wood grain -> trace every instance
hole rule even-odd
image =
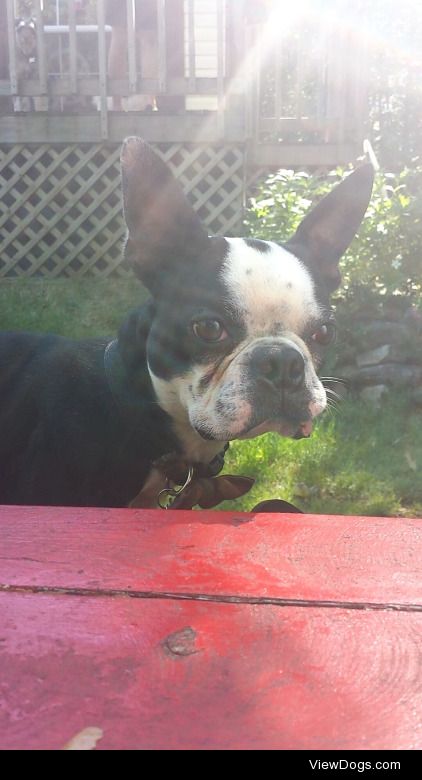
[[[60,749],[87,729],[103,734],[95,749],[414,749],[422,746],[422,672],[419,658],[422,635],[422,614],[371,612],[202,603],[38,595],[0,594],[2,663],[0,669],[2,704],[0,719],[0,748],[19,749]]]
[[[0,511],[0,584],[28,587],[47,587],[113,590],[146,593],[192,594],[249,598],[283,599],[310,602],[338,602],[342,604],[400,605],[418,608],[422,607],[422,520],[298,515],[251,515],[229,512],[164,512],[157,510],[131,510],[32,508],[2,507]]]
[[[310,749],[319,750],[420,749],[422,745],[422,669],[419,655],[422,638],[421,557],[422,520],[292,515],[249,515],[236,513],[0,507],[0,749]]]

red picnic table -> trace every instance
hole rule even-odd
[[[412,519],[139,510],[0,507],[0,748],[35,749],[338,749],[413,749],[422,748],[422,521]]]

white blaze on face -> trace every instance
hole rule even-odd
[[[320,311],[315,295],[313,279],[302,262],[285,249],[272,242],[265,242],[269,250],[262,252],[248,245],[243,239],[237,238],[226,239],[230,249],[222,270],[223,281],[228,291],[228,302],[240,312],[248,332],[248,336],[254,337],[274,335],[275,331],[300,334],[308,321],[318,318]]]

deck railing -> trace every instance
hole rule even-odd
[[[156,0],[155,25],[148,41],[142,37],[132,0],[126,0],[126,41],[123,71],[117,79],[108,64],[110,43],[114,33],[105,13],[105,0],[96,0],[91,17],[82,22],[77,17],[74,0],[66,0],[61,4],[63,20],[46,20],[39,0],[32,0],[32,17],[17,21],[15,0],[0,0],[4,4],[3,41],[8,50],[8,71],[0,74],[0,99],[2,103],[0,134],[3,141],[42,140],[43,132],[51,140],[116,140],[137,123],[133,116],[140,113],[139,95],[155,96],[163,120],[159,124],[156,117],[143,117],[142,122],[151,141],[182,140],[182,136],[200,132],[198,127],[205,125],[203,113],[207,112],[208,124],[203,133],[204,140],[252,141],[272,145],[282,143],[339,144],[361,141],[365,100],[365,59],[359,41],[334,23],[299,20],[288,32],[274,35],[266,20],[252,23],[244,0]],[[176,41],[176,13],[184,15]],[[173,98],[172,109],[167,110],[164,98]],[[336,0],[336,5],[351,6],[350,0]],[[179,51],[178,66],[174,67],[174,49]],[[168,113],[173,113],[171,124],[165,117]],[[113,99],[119,99],[119,112]]]
[[[225,0],[186,0],[176,5],[184,14],[184,40],[177,41],[183,66],[176,72],[168,64],[169,52],[172,46],[172,20],[175,6],[165,0],[156,0],[156,28],[153,36],[155,73],[143,73],[141,50],[147,43],[142,41],[131,0],[123,0],[127,5],[127,51],[121,57],[127,59],[126,73],[120,78],[110,78],[107,66],[107,53],[113,31],[106,18],[104,0],[96,0],[96,17],[93,24],[76,24],[74,0],[67,0],[66,24],[45,24],[40,0],[32,0],[32,17],[18,21],[15,15],[14,0],[4,0],[7,18],[7,35],[2,34],[7,45],[9,62],[8,73],[0,73],[0,95],[14,98],[9,113],[14,114],[24,111],[57,113],[58,105],[61,113],[69,113],[68,108],[72,103],[68,99],[59,102],[53,98],[66,98],[78,96],[81,100],[78,113],[82,114],[95,109],[101,113],[101,134],[105,139],[108,134],[107,117],[110,107],[109,96],[127,96],[143,94],[158,96],[216,96],[215,109],[221,110],[228,79],[225,63]],[[230,85],[231,91],[238,94],[244,92],[244,86],[236,78]],[[201,25],[201,17],[208,17],[208,42],[203,36],[206,26]],[[89,38],[89,54],[83,39]],[[211,50],[211,55],[201,54],[201,45],[203,52]],[[204,67],[203,60],[208,58],[208,67]],[[197,39],[202,33],[202,40],[198,46]]]
[[[260,5],[258,0],[142,0],[141,9],[154,2],[154,25],[144,32],[133,13],[133,0],[119,0],[127,10],[126,30],[113,28],[104,0],[89,3],[90,15],[77,14],[74,0],[60,0],[61,17],[52,19],[41,6],[41,0],[32,0],[31,18],[19,20],[15,0],[0,0],[0,276],[127,274],[121,251],[125,228],[121,214],[119,151],[124,136],[139,135],[150,141],[172,169],[209,232],[238,236],[248,187],[265,170],[283,167],[326,168],[351,161],[361,149],[365,65],[359,42],[339,26],[298,17],[294,25],[279,30],[272,15],[269,22],[250,12]],[[116,67],[114,43],[125,44]],[[350,6],[353,0],[331,0],[330,5]],[[273,11],[285,4],[274,0]]]

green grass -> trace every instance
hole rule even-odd
[[[136,279],[131,277],[122,279],[102,279],[98,280],[89,278],[48,280],[38,279],[23,279],[16,280],[0,279],[0,330],[12,329],[36,331],[46,331],[76,338],[114,334],[130,309],[139,305],[146,296],[146,291]]]
[[[342,401],[336,416],[321,418],[310,440],[292,441],[271,434],[249,442],[241,442],[231,445],[225,472],[252,476],[257,480],[252,492],[237,502],[223,504],[222,508],[250,509],[255,503],[266,498],[285,498],[308,512],[348,514],[422,516],[422,415],[411,408],[403,395],[388,399],[379,410],[355,400]],[[17,329],[49,331],[78,338],[114,334],[127,312],[145,298],[145,291],[135,279],[79,280],[25,280],[0,280],[0,329]]]
[[[334,418],[327,415],[319,420],[310,439],[297,441],[286,439],[270,434],[250,442],[232,444],[227,470],[255,477],[256,483],[252,492],[232,506],[246,509],[266,498],[282,498],[309,512],[334,514],[393,515],[422,516],[422,484],[420,478],[422,466],[422,415],[410,410],[406,398],[391,397],[380,411],[357,400],[343,400]]]

